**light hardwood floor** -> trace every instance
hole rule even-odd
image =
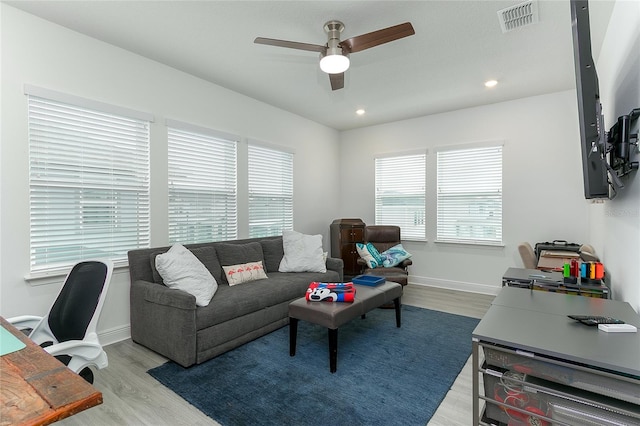
[[[218,424],[152,378],[146,371],[165,362],[165,358],[127,339],[127,340],[110,345],[105,348],[109,358],[109,368],[95,372],[95,386],[103,393],[104,403],[58,423],[65,426],[106,425],[218,425]],[[414,285],[409,285],[404,288],[403,303],[410,305],[478,318],[482,318],[494,296],[483,295]],[[470,358],[428,425],[465,426],[471,424],[472,412],[472,398],[471,363]]]

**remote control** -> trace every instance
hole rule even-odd
[[[624,321],[610,317],[602,316],[578,315],[568,315],[569,318],[576,320],[584,324],[588,325],[593,326],[601,324],[624,324]]]
[[[598,327],[599,330],[607,332],[636,332],[637,328],[634,326],[630,324],[599,324]]]

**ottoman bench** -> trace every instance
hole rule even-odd
[[[367,312],[390,302],[394,303],[396,322],[397,327],[401,327],[401,306],[402,286],[394,282],[387,281],[374,287],[361,285],[355,285],[356,291],[354,303],[330,302],[309,302],[304,297],[289,303],[290,356],[295,356],[298,320],[303,320],[328,328],[330,372],[334,373],[337,368],[337,333],[340,326],[359,316],[364,319]]]

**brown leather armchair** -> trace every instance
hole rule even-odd
[[[381,253],[394,246],[401,243],[400,227],[391,225],[371,225],[365,227],[364,234],[364,243],[371,243]],[[362,274],[381,276],[385,277],[389,281],[397,282],[403,285],[407,285],[408,281],[408,272],[407,267],[412,264],[412,259],[406,259],[400,264],[394,267],[386,267],[368,268],[364,259],[360,258],[356,262],[363,267]]]

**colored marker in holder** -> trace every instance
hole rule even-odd
[[[604,265],[600,262],[596,262],[595,265],[595,279],[600,280],[604,277]]]

